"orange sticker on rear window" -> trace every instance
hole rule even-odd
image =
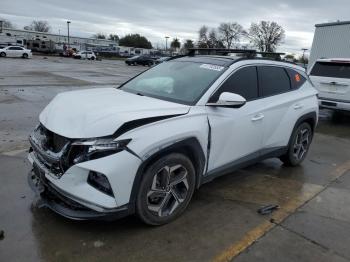
[[[296,82],[300,82],[301,79],[299,74],[295,74],[295,78]]]

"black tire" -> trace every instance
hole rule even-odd
[[[28,54],[24,53],[22,56],[22,58],[27,59],[28,58]]]
[[[95,60],[95,56],[94,58],[92,55],[91,60]]]
[[[148,65],[149,67],[153,66],[154,62],[150,61],[149,63],[148,61]]]
[[[0,55],[0,57],[6,57],[6,53],[5,52],[1,52]]]
[[[149,225],[162,225],[171,222],[183,213],[187,207],[191,199],[195,189],[196,178],[195,174],[195,170],[192,163],[189,158],[182,154],[176,153],[172,153],[153,162],[146,170],[143,176],[140,186],[136,201],[136,213],[143,222]]]
[[[305,158],[309,150],[310,145],[313,137],[313,131],[309,123],[303,122],[293,131],[289,144],[287,153],[286,154],[281,156],[280,159],[286,166],[296,166],[300,164]]]

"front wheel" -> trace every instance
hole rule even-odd
[[[29,58],[28,57],[28,54],[25,53],[21,56],[25,59]]]
[[[281,160],[285,165],[290,166],[296,166],[300,164],[305,158],[307,154],[312,140],[313,134],[311,126],[307,123],[305,122],[301,124],[293,131],[287,153],[279,158],[281,159]]]
[[[192,197],[195,187],[195,170],[192,163],[184,154],[173,153],[159,159],[150,165],[144,174],[139,190],[136,202],[136,213],[141,220],[147,224],[152,225],[162,225],[170,222],[175,219],[184,212]]]

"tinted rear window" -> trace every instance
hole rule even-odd
[[[350,78],[350,63],[329,62],[316,62],[310,74],[310,75],[317,76],[329,77],[340,78]]]
[[[291,85],[289,77],[286,72],[284,68],[271,66],[259,66],[258,69],[259,82],[259,86],[262,98],[263,97],[270,96],[290,91],[291,87]]]

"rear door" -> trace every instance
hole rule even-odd
[[[343,100],[350,101],[350,61],[332,60],[330,61],[317,61],[313,67],[310,72],[310,78],[313,83],[319,92],[319,98],[325,98],[339,100]]]
[[[283,67],[264,65],[262,66],[258,66],[259,89],[259,93],[262,104],[261,112],[264,117],[263,126],[262,130],[263,134],[262,150],[261,153],[265,154],[283,147],[287,145],[290,137],[290,135],[295,123],[303,111],[305,101],[303,100],[305,96],[301,92],[297,92],[297,89],[307,80],[297,72],[291,69],[287,69]],[[291,80],[295,81],[296,83],[292,82]]]

